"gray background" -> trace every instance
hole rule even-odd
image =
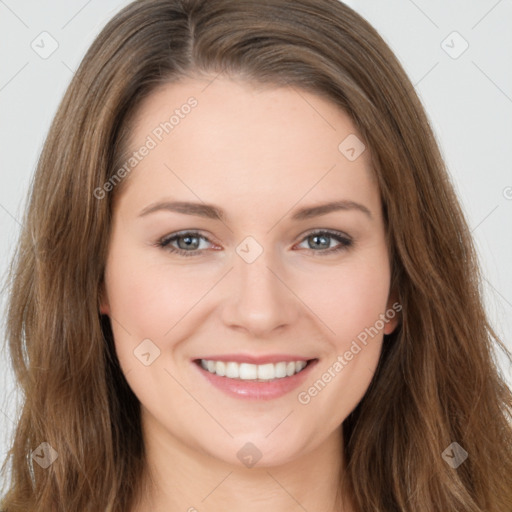
[[[429,115],[474,236],[484,275],[483,285],[488,313],[498,333],[512,350],[512,83],[512,0],[482,0],[469,2],[461,0],[354,0],[348,3],[372,23],[396,53],[415,85]],[[128,2],[111,0],[68,1],[0,0],[0,31],[2,42],[0,49],[0,139],[4,147],[0,154],[0,274],[4,275],[18,235],[29,182],[50,123],[60,100],[85,51],[107,21]],[[0,357],[0,460],[4,459],[17,415],[17,394],[3,345]],[[502,370],[512,385],[512,369],[500,358]],[[0,317],[5,317],[5,299],[4,295],[0,299]],[[58,46],[49,57],[42,52],[52,50],[52,44]]]

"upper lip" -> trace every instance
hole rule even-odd
[[[200,359],[217,361],[228,362],[246,363],[260,365],[270,363],[303,361],[307,362],[313,358],[310,358],[298,355],[282,354],[255,355],[243,354],[223,354],[221,355],[211,355],[202,357],[195,360],[200,360]]]

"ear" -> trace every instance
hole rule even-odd
[[[383,332],[386,336],[394,332],[399,323],[402,307],[399,301],[397,290],[392,290],[389,295],[385,315],[387,319]]]
[[[99,310],[101,314],[108,315],[110,314],[110,310],[109,305],[107,294],[105,288],[104,281],[101,282],[99,289],[98,298],[99,306]]]

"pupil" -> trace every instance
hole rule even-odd
[[[313,235],[314,243],[317,244],[319,240],[323,240],[323,241],[323,245],[328,247],[329,245],[327,238],[325,235]],[[322,242],[321,242],[319,242],[321,246]]]
[[[185,248],[189,248],[194,245],[194,249],[197,244],[198,243],[193,244],[195,243],[191,242],[193,240],[197,240],[197,237],[187,236],[183,236],[185,237],[181,237],[181,241],[182,239],[185,243]]]

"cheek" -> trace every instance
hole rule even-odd
[[[137,338],[150,338],[161,339],[204,293],[207,283],[197,280],[191,272],[180,269],[170,272],[170,268],[162,264],[157,265],[147,261],[141,256],[137,257],[137,252],[132,249],[125,258],[118,257],[114,252],[110,258],[106,280],[111,314],[114,319]]]
[[[323,417],[326,424],[333,428],[340,424],[357,405],[366,391],[372,379],[379,360],[382,346],[384,324],[382,318],[386,311],[389,289],[389,281],[390,275],[387,260],[376,257],[371,261],[361,261],[331,274],[330,285],[330,301],[324,301],[325,322],[335,332],[329,338],[331,351],[298,396],[299,403],[306,405],[305,409]],[[326,415],[326,411],[337,412]]]
[[[296,398],[301,407],[305,423],[310,418],[317,418],[314,422],[329,431],[336,429],[354,409],[364,396],[373,377],[381,354],[384,324],[380,318],[386,311],[389,286],[389,276],[385,268],[374,268],[363,266],[356,270],[353,266],[350,272],[338,272],[330,281],[331,293],[328,301],[324,301],[323,320],[334,332],[328,336],[329,347],[325,356],[307,382],[298,392]],[[316,304],[320,312],[320,304]]]
[[[348,265],[342,264],[336,268],[324,269],[326,279],[322,279],[322,273],[318,273],[314,280],[310,280],[302,286],[306,297],[305,301],[318,316],[329,328],[331,338],[340,350],[361,332],[374,325],[379,319],[379,315],[385,313],[388,298],[390,275],[386,259],[381,264],[376,257],[374,262],[352,260]]]

